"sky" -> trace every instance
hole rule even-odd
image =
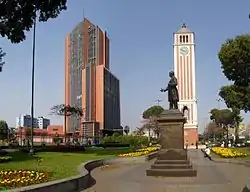
[[[210,109],[218,107],[218,91],[221,86],[229,84],[228,80],[223,75],[217,54],[222,43],[227,39],[243,33],[249,33],[250,27],[250,21],[248,17],[250,4],[249,0],[234,1],[222,0],[214,0],[206,1],[194,0],[190,1],[176,0],[172,1],[162,0],[74,0],[68,2],[68,9],[62,12],[58,18],[50,20],[46,23],[38,23],[37,27],[35,73],[35,116],[44,116],[50,118],[52,124],[62,124],[62,118],[50,115],[50,107],[64,102],[64,45],[66,35],[82,20],[84,16],[107,32],[111,41],[110,52],[111,59],[110,64],[111,70],[120,80],[122,125],[129,125],[132,129],[140,125],[142,112],[149,107],[156,104],[155,100],[162,99],[162,106],[167,107],[167,96],[158,90],[168,84],[168,72],[173,69],[173,33],[180,28],[183,22],[187,23],[188,28],[195,32],[196,42],[196,79],[199,128],[200,132],[209,120],[209,113]],[[32,32],[27,32],[27,37],[25,41],[19,44],[11,44],[7,39],[1,38],[0,45],[7,54],[4,59],[6,63],[0,76],[0,119],[6,120],[10,126],[15,126],[16,117],[22,114],[30,114],[31,92],[32,36]],[[250,121],[249,114],[245,116],[245,123]],[[223,102],[219,105],[223,107]]]

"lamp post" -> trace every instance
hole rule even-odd
[[[34,131],[34,93],[35,77],[35,49],[36,41],[35,43],[36,37],[36,17],[35,19],[33,28],[33,32],[32,49],[32,69],[31,86],[31,141],[30,154],[34,154],[34,145],[33,141]]]

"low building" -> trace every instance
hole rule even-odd
[[[53,139],[55,136],[64,137],[63,125],[51,125],[47,127],[47,129],[34,128],[33,133],[33,139],[34,143],[53,143]],[[31,128],[27,127],[19,127],[17,133],[17,138],[20,145],[24,145],[25,142],[30,139],[31,135]]]

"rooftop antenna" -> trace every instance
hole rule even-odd
[[[82,19],[84,22],[85,14],[84,6],[83,4],[82,13]]]

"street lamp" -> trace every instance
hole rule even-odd
[[[36,37],[36,17],[35,19],[33,28],[33,32],[32,49],[32,69],[31,86],[31,141],[30,154],[34,154],[34,145],[33,141],[34,131],[34,93],[35,77],[35,49],[36,41],[35,43]]]

